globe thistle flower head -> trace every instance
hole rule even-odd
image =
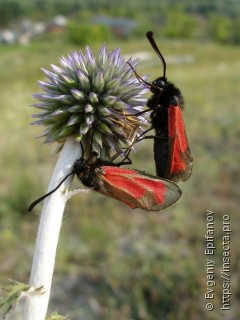
[[[45,81],[39,81],[39,85],[45,93],[36,94],[32,95],[40,102],[33,105],[42,111],[32,116],[38,119],[31,124],[47,126],[41,137],[45,137],[45,143],[56,141],[63,145],[67,137],[73,136],[76,141],[82,142],[86,154],[96,151],[102,159],[108,159],[112,153],[121,150],[122,147],[128,145],[132,136],[140,134],[145,120],[140,115],[134,115],[143,110],[143,107],[146,102],[144,95],[148,90],[144,85],[137,80],[132,69],[119,53],[119,49],[116,49],[109,53],[104,44],[96,58],[87,46],[86,53],[81,52],[72,52],[68,56],[60,58],[60,66],[51,65],[52,71],[42,69],[48,79]],[[136,68],[137,60],[128,59],[128,61],[134,69]]]

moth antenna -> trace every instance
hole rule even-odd
[[[50,195],[56,191],[69,176],[75,173],[73,170],[71,173],[67,174],[55,188],[46,194],[36,200],[29,206],[28,211],[28,212],[32,211],[33,208],[40,202]]]
[[[84,158],[84,150],[82,142],[80,142],[80,145],[82,150],[82,154],[81,158],[85,159]]]
[[[166,63],[164,58],[157,46],[155,41],[153,37],[153,33],[152,31],[148,31],[146,34],[146,36],[148,39],[152,47],[159,57],[162,62],[163,66],[163,77],[166,78]]]

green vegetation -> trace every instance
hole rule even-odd
[[[71,0],[67,1],[59,0],[37,0],[29,2],[28,0],[0,0],[0,27],[5,27],[30,16],[35,21],[47,21],[57,15],[63,15],[68,16],[71,27],[74,23],[77,30],[79,26],[88,24],[89,29],[95,29],[96,17],[102,17],[129,18],[136,22],[137,27],[131,32],[132,36],[140,36],[149,29],[156,29],[163,36],[175,38],[208,39],[225,43],[240,44],[239,17],[240,11],[239,0],[203,0],[199,1],[185,0],[180,2],[176,0],[151,0],[147,1],[143,0],[134,0],[130,1],[126,0],[117,1],[105,0]],[[69,37],[76,43],[76,32],[70,27],[73,34]],[[88,44],[91,39],[91,30],[88,30],[84,37],[89,37]],[[92,41],[94,43],[96,32],[101,34],[101,30],[94,30]]]
[[[110,29],[106,26],[100,25],[94,25],[90,28],[89,29],[89,24],[81,24],[74,22],[70,22],[67,29],[67,34],[71,42],[77,45],[85,45],[89,43],[102,42],[106,41],[110,39],[111,35]],[[88,40],[91,39],[90,41]]]
[[[122,204],[92,192],[71,199],[66,211],[58,249],[50,311],[57,310],[71,319],[108,320],[116,319],[133,320],[177,319],[222,319],[231,313],[233,319],[239,319],[239,247],[238,243],[239,225],[238,205],[239,201],[239,86],[240,75],[239,48],[202,41],[155,39],[167,61],[175,61],[168,64],[167,71],[168,78],[181,88],[186,100],[186,109],[184,113],[186,128],[194,160],[194,167],[191,179],[181,185],[183,196],[175,205],[162,213],[146,213],[139,210],[132,211]],[[1,107],[0,144],[1,156],[0,247],[0,284],[7,287],[9,278],[27,283],[32,259],[39,215],[27,212],[28,204],[44,193],[57,157],[53,153],[55,146],[42,145],[35,137],[41,133],[41,129],[29,125],[34,109],[29,107],[34,101],[30,94],[39,91],[36,80],[45,78],[40,67],[48,68],[51,63],[57,64],[58,57],[78,48],[66,41],[65,37],[60,36],[33,43],[25,47],[0,47],[0,95]],[[119,46],[122,54],[133,54],[137,56],[145,50],[152,54],[151,60],[141,60],[137,70],[140,74],[151,74],[150,81],[162,74],[161,64],[143,34],[142,37],[128,41],[112,40],[107,44],[109,49]],[[215,285],[214,311],[206,312],[204,295],[207,291],[205,243],[207,209],[214,211],[214,233],[216,248],[214,256],[208,257],[216,262],[215,271]],[[222,217],[225,213],[230,216],[231,230],[231,311],[221,311],[222,287],[221,271],[222,267]],[[136,146],[137,152],[132,157],[134,167],[153,173],[152,141],[145,141]],[[96,53],[100,48],[100,42],[90,45]],[[191,58],[188,63],[177,63],[187,56]]]

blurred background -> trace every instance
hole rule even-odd
[[[181,89],[185,99],[184,120],[194,162],[193,172],[189,181],[180,184],[183,194],[180,200],[173,206],[161,213],[147,213],[140,210],[132,210],[120,203],[92,192],[72,198],[67,205],[59,242],[49,311],[55,310],[73,320],[132,320],[239,319],[240,280],[239,217],[240,110],[239,105],[240,61],[240,0],[185,0],[180,2],[176,0],[114,0],[57,0],[0,0],[0,168],[0,283],[2,288],[7,286],[10,279],[27,283],[29,278],[41,205],[36,208],[34,213],[27,213],[27,206],[45,192],[58,155],[54,154],[56,145],[44,145],[41,140],[36,138],[43,130],[31,125],[31,115],[37,111],[29,106],[35,102],[31,93],[41,92],[36,80],[45,80],[41,67],[49,69],[51,63],[58,64],[59,58],[74,50],[84,50],[87,44],[96,55],[105,41],[109,50],[119,47],[123,55],[141,58],[137,70],[140,75],[149,74],[149,82],[162,74],[162,65],[145,37],[147,30],[153,30],[156,41],[167,62],[167,77]],[[231,293],[230,310],[221,311],[222,301],[223,236],[222,223],[224,214],[229,216],[231,229],[230,256]],[[155,170],[152,155],[152,140],[140,142],[136,153],[132,154],[133,166],[151,173]],[[205,235],[207,231],[207,210],[214,211],[214,237],[216,249],[214,256],[207,256],[203,253],[206,248]],[[207,292],[207,258],[215,261],[214,280],[214,300],[204,299]],[[206,311],[206,302],[214,302],[214,311]]]

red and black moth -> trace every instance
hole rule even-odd
[[[166,75],[166,63],[153,38],[153,34],[150,30],[146,35],[150,43],[162,62],[163,66],[163,76],[157,78],[151,83],[147,82],[140,77],[139,77],[135,71],[136,76],[148,86],[153,94],[149,99],[147,103],[148,110],[141,112],[152,111],[150,115],[151,121],[151,128],[147,130],[138,138],[136,142],[141,140],[150,138],[154,139],[154,158],[157,176],[177,182],[179,180],[185,181],[191,176],[193,158],[192,158],[185,130],[182,112],[184,105],[184,100],[181,91],[172,83],[167,80]],[[149,131],[153,129],[155,130],[155,136],[143,136]]]
[[[64,181],[72,174],[76,174],[83,185],[106,196],[121,201],[133,209],[138,208],[148,211],[160,211],[170,206],[180,198],[181,194],[180,188],[173,182],[136,170],[119,168],[122,165],[128,164],[132,162],[123,162],[115,164],[111,161],[102,161],[94,152],[88,160],[81,158],[74,163],[72,172],[67,175],[59,184],[56,188],[33,202],[29,207],[28,211],[30,211],[42,200],[57,190]]]

